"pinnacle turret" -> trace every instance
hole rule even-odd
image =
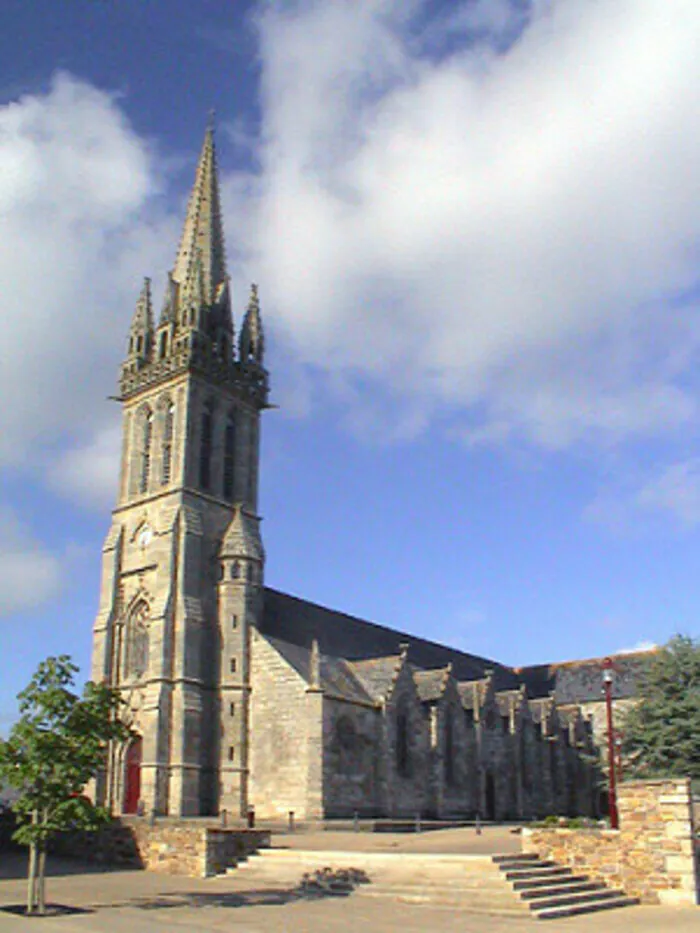
[[[129,357],[145,360],[150,357],[153,339],[153,320],[151,290],[151,282],[149,278],[145,278],[141,293],[137,301],[130,330],[129,345]]]
[[[264,353],[264,338],[257,285],[252,284],[249,301],[242,324],[239,342],[239,355],[242,363],[254,363],[262,366]]]

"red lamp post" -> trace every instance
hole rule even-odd
[[[605,695],[607,719],[608,756],[609,774],[609,810],[611,829],[619,829],[619,820],[617,804],[615,747],[615,738],[613,728],[612,693],[612,687],[614,666],[611,658],[606,658],[603,664],[603,680]]]

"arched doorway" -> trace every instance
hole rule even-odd
[[[126,753],[124,779],[124,801],[123,812],[128,815],[137,813],[140,796],[140,773],[142,757],[142,741],[141,737],[136,737],[130,744]]]

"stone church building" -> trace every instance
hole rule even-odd
[[[258,292],[253,286],[237,337],[234,329],[221,219],[214,138],[211,128],[206,133],[178,252],[159,318],[154,317],[148,278],[136,305],[119,384],[124,417],[118,501],[103,549],[101,594],[95,626],[92,675],[121,689],[136,737],[127,748],[114,748],[96,787],[97,798],[117,812],[141,811],[175,815],[245,814],[252,806],[260,818],[285,818],[290,810],[300,819],[359,816],[474,816],[499,819],[559,813],[591,813],[597,806],[592,726],[580,703],[600,705],[598,663],[518,670],[300,600],[264,586],[265,557],[258,513],[260,414],[270,404]]]

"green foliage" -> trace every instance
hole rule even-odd
[[[122,701],[117,691],[103,684],[87,683],[81,698],[72,691],[77,668],[66,655],[41,662],[27,689],[18,694],[20,717],[6,741],[0,741],[0,778],[18,790],[20,795],[13,805],[19,825],[13,837],[21,844],[44,847],[51,836],[71,828],[94,829],[104,821],[106,814],[81,795],[85,784],[95,775],[103,760],[110,741],[125,741],[131,732],[118,716]]]
[[[622,750],[625,775],[643,778],[682,776],[700,779],[700,641],[678,634],[662,649],[653,656],[640,676],[639,691],[641,701],[629,711],[621,725],[623,736]]]
[[[550,829],[554,828],[567,829],[584,829],[595,828],[599,826],[599,821],[586,817],[565,817],[551,814],[539,821],[535,821],[532,825],[538,828],[546,828]]]

